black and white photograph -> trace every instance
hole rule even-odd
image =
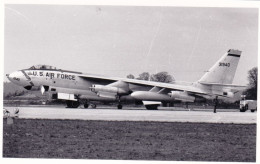
[[[121,1],[117,4],[105,2],[101,3],[15,3],[6,1],[3,5],[3,34],[2,69],[3,89],[2,155],[2,161],[25,159],[25,161],[47,159],[59,160],[64,159],[74,161],[78,159],[89,162],[125,162],[129,161],[144,162],[246,162],[257,163],[257,106],[259,3],[255,1],[238,1],[230,3],[219,3],[215,5],[208,2],[196,4],[169,3],[169,5],[155,1],[148,3],[125,4]]]

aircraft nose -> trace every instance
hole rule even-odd
[[[28,83],[26,78],[24,74],[20,71],[15,71],[17,72],[14,72],[8,75],[8,74],[6,75],[9,80],[14,83],[18,85],[24,86],[29,85],[26,83]]]
[[[7,77],[11,80],[21,81],[20,80],[20,78],[24,76],[22,72],[21,71],[18,71],[14,72],[8,75],[7,73]]]

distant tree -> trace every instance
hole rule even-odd
[[[166,83],[170,83],[174,81],[174,78],[166,72],[158,72],[160,73],[153,74],[150,79],[151,81],[162,82]]]
[[[4,99],[7,99],[11,97],[11,94],[9,92],[8,94],[4,94]]]
[[[126,76],[128,77],[126,78],[133,79],[135,78],[134,75],[130,74]]]
[[[150,78],[150,74],[148,72],[144,72],[138,75],[140,76],[136,79],[142,80],[146,80],[147,82]]]
[[[257,88],[257,81],[258,69],[259,68],[256,67],[252,68],[250,71],[249,69],[248,75],[249,85],[254,88]]]
[[[252,68],[252,69],[248,71],[248,77],[249,83],[248,87],[244,93],[245,94],[247,99],[250,99],[257,100],[257,81],[258,69],[259,68],[256,67]]]
[[[3,86],[4,91],[4,95],[11,93],[10,94],[9,96],[15,96],[24,95],[22,94],[29,92],[23,88],[24,87],[18,86],[10,82],[4,82],[4,88]]]

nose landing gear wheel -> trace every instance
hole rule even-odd
[[[118,109],[122,109],[123,106],[120,104],[117,106]]]

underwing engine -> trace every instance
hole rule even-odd
[[[174,100],[179,100],[185,102],[193,102],[195,101],[195,97],[193,96],[188,95],[188,94],[187,92],[177,91],[171,91],[169,94],[170,97],[176,99]]]
[[[92,85],[92,87],[90,87],[90,88],[92,92],[97,92],[95,93],[100,92],[107,92],[119,94],[119,95],[128,93],[129,92],[121,88],[111,86],[99,85]]]
[[[123,95],[128,95],[130,92],[129,88],[129,84],[122,81],[118,81],[113,83],[112,83],[108,85],[93,85],[90,88],[91,91],[96,93],[99,97],[119,97]]]
[[[223,92],[223,95],[229,98],[233,98],[234,97],[234,93],[232,92]]]

